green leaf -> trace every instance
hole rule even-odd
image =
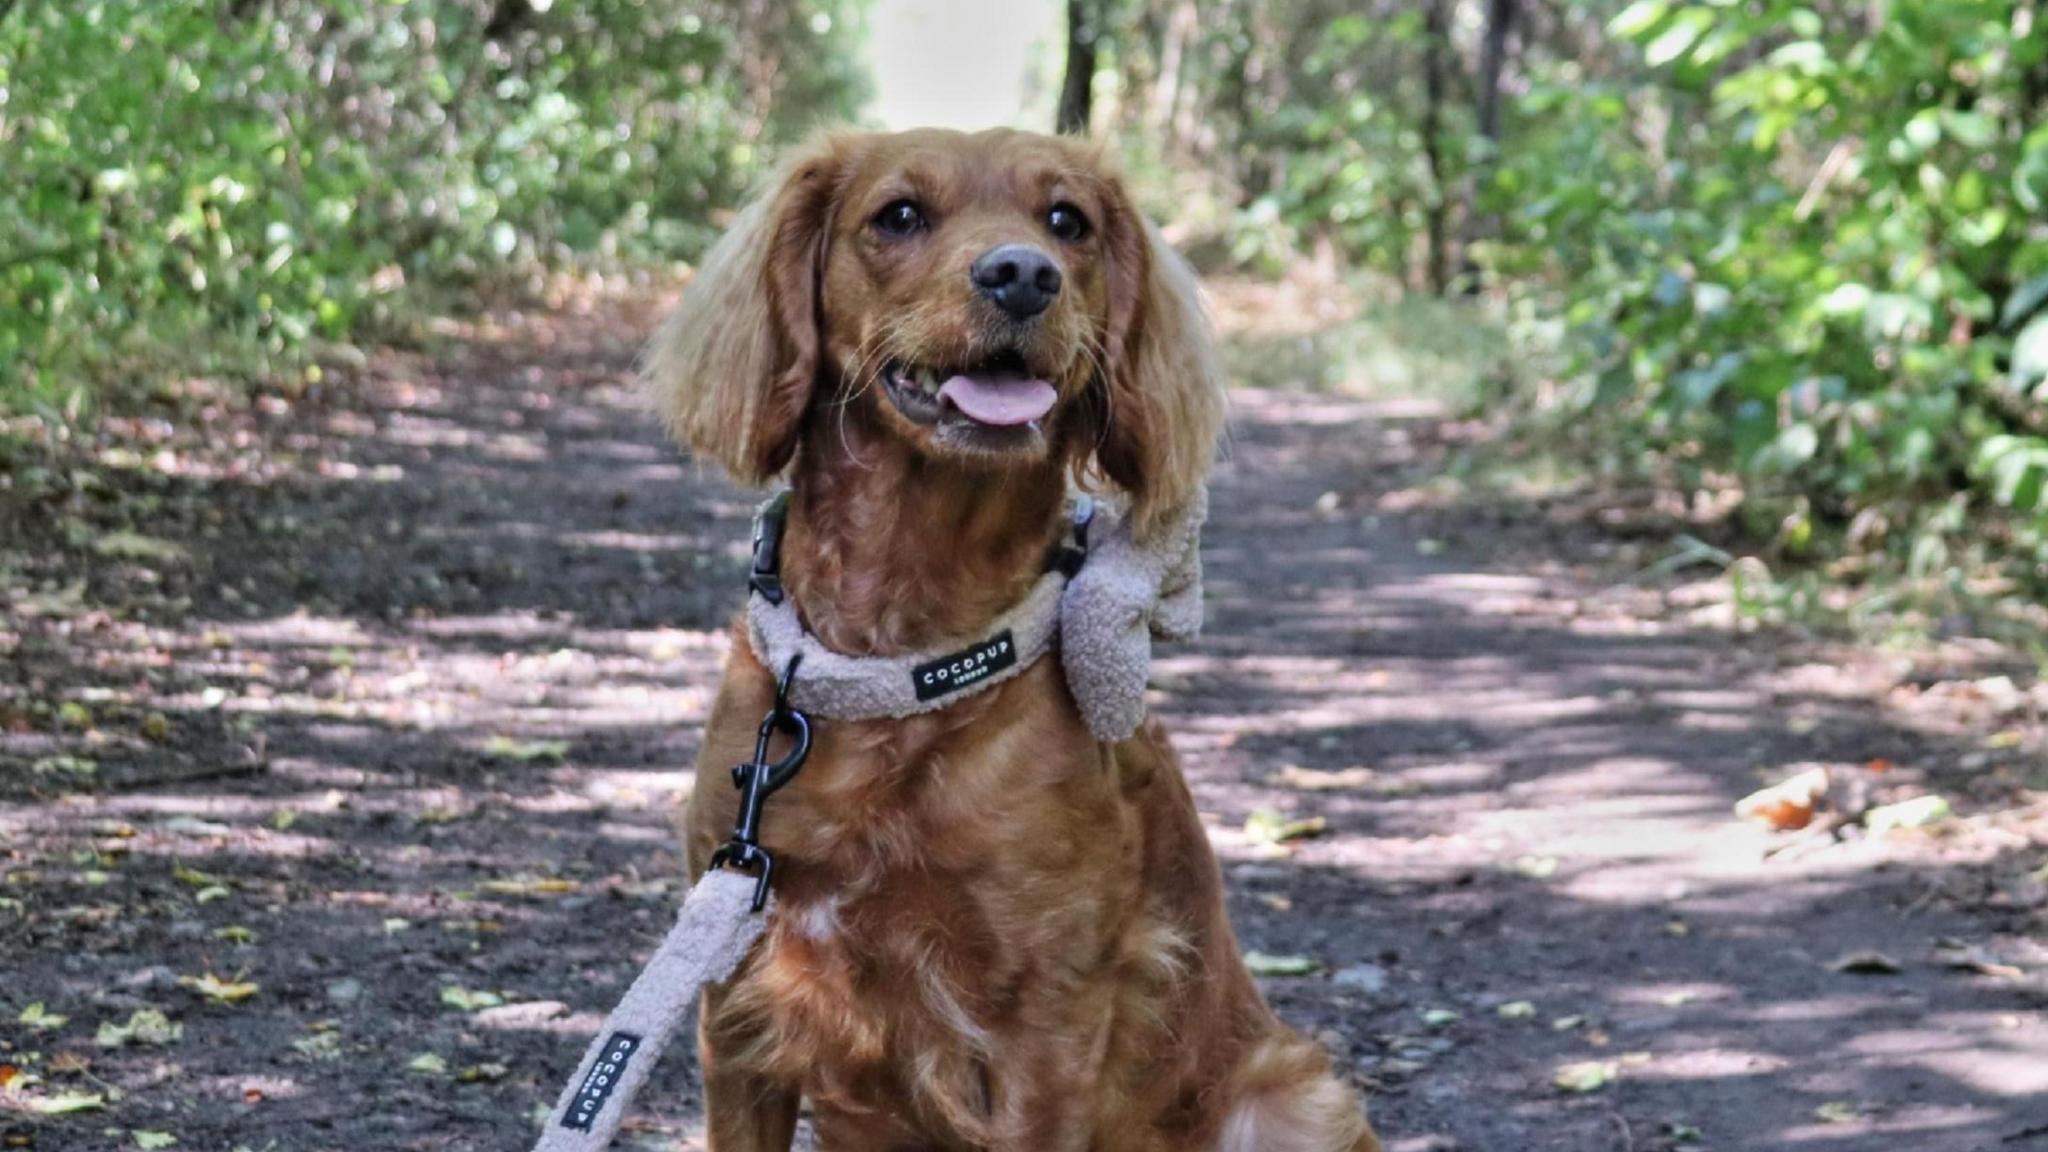
[[[1677,60],[1689,52],[1713,21],[1711,13],[1703,9],[1693,8],[1678,13],[1673,19],[1671,25],[1651,40],[1645,49],[1645,62],[1653,68],[1662,67]]]
[[[2032,278],[2016,288],[2001,310],[1999,321],[2001,327],[2010,330],[2032,315],[2048,302],[2048,273],[2043,273]]]
[[[543,761],[558,762],[565,759],[571,747],[570,742],[563,740],[517,741],[505,736],[491,738],[485,748],[485,754],[493,758],[521,762]]]
[[[162,1149],[174,1146],[178,1143],[177,1136],[167,1132],[140,1130],[135,1130],[130,1133],[136,1146],[142,1149]]]
[[[35,1031],[48,1031],[62,1028],[68,1021],[68,1016],[48,1012],[41,1000],[29,1004],[20,1012],[17,1018],[19,1023]]]
[[[1750,460],[1750,470],[1763,475],[1787,475],[1796,471],[1814,457],[1819,445],[1819,432],[1812,424],[1798,423],[1784,428],[1773,441],[1755,454]]]
[[[2029,321],[2014,339],[2011,374],[2014,384],[2021,389],[2030,389],[2044,380],[2048,380],[2048,313]]]
[[[1320,816],[1301,819],[1289,819],[1277,809],[1262,807],[1248,815],[1244,828],[1248,838],[1257,843],[1277,844],[1292,840],[1317,836],[1327,829],[1327,820]]]
[[[103,1110],[106,1105],[106,1097],[102,1094],[73,1091],[46,1097],[30,1099],[24,1102],[29,1111],[44,1115],[62,1115]]]
[[[456,985],[442,988],[439,1001],[445,1006],[471,1012],[503,1005],[505,1001],[502,995],[488,991],[466,989]]]
[[[1607,1087],[1618,1074],[1618,1066],[1615,1062],[1585,1061],[1564,1064],[1555,1069],[1552,1082],[1559,1090],[1576,1094],[1589,1094]]]
[[[1635,0],[1609,22],[1608,31],[1617,38],[1628,40],[1638,40],[1664,21],[1669,13],[1669,4],[1664,0]]]

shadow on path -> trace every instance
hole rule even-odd
[[[374,356],[360,392],[270,430],[298,466],[260,479],[217,476],[164,494],[218,510],[163,583],[174,610],[98,610],[104,573],[76,610],[10,617],[1,653],[20,723],[0,735],[1,952],[0,1058],[42,1078],[29,1095],[100,1094],[105,1108],[63,1117],[0,1111],[0,1132],[41,1150],[117,1147],[120,1129],[166,1131],[198,1149],[498,1149],[523,1147],[582,1045],[668,923],[679,889],[670,828],[739,599],[749,497],[677,460],[627,384],[642,314],[486,326],[434,359]],[[1767,840],[1728,816],[1733,799],[1797,762],[1922,764],[1963,754],[1956,738],[1898,723],[1859,684],[1778,641],[1690,631],[1586,587],[1434,548],[1399,514],[1371,514],[1362,495],[1410,411],[1322,397],[1240,395],[1234,456],[1219,472],[1208,546],[1210,632],[1159,660],[1157,686],[1232,883],[1233,912],[1248,949],[1313,957],[1319,974],[1266,982],[1283,1014],[1324,1036],[1370,1088],[1392,1150],[2048,1149],[2048,1035],[2038,983],[1951,970],[1930,958],[1942,938],[2002,947],[2040,924],[2038,906],[1991,912],[1947,898],[1990,860],[2036,847],[1921,837],[1766,858]],[[678,1053],[645,1096],[624,1147],[697,1147],[695,1071]],[[1274,854],[1238,831],[1260,806],[1327,818],[1327,833]],[[151,1007],[184,1028],[176,1042],[101,1047],[94,1032]],[[1552,1086],[1558,1066],[1613,1065],[1605,1088],[1575,1096]],[[148,786],[164,763],[202,772],[242,755],[264,770]],[[240,1003],[215,1003],[179,980],[210,973],[259,988]],[[1836,956],[1882,949],[1902,971],[1869,977],[1832,971]],[[26,709],[31,696],[81,704],[91,719],[70,726]],[[30,1001],[71,1019],[43,1032],[15,1022]],[[104,760],[99,777],[66,773],[61,758]]]

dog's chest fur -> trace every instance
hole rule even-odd
[[[915,1099],[923,1115],[906,1119],[914,1128],[970,1136],[989,1120],[989,1068],[1012,1056],[1017,1039],[1049,1032],[1034,1014],[1113,964],[1123,920],[1135,902],[1134,842],[1107,757],[1083,732],[1058,680],[1058,662],[1046,660],[1002,686],[933,715],[871,723],[818,722],[815,749],[796,781],[769,801],[762,840],[777,859],[777,911],[761,950],[728,989],[728,1019],[751,1022],[745,1042],[727,1054],[779,1079],[801,1083],[820,1109],[858,1110],[887,1100]],[[732,674],[708,742],[741,758],[750,750],[755,678]],[[690,817],[692,846],[714,842],[729,830],[736,801],[721,775],[700,783]]]

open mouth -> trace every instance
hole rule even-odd
[[[1039,431],[1039,423],[1058,401],[1056,387],[1031,372],[1020,355],[1008,351],[966,367],[950,368],[894,362],[885,366],[882,374],[889,396],[903,414],[917,423],[945,428]]]

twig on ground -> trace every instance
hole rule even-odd
[[[1632,1130],[1626,1119],[1617,1111],[1610,1111],[1607,1115],[1608,1119],[1613,1122],[1617,1129],[1620,1139],[1620,1152],[1635,1152]]]

